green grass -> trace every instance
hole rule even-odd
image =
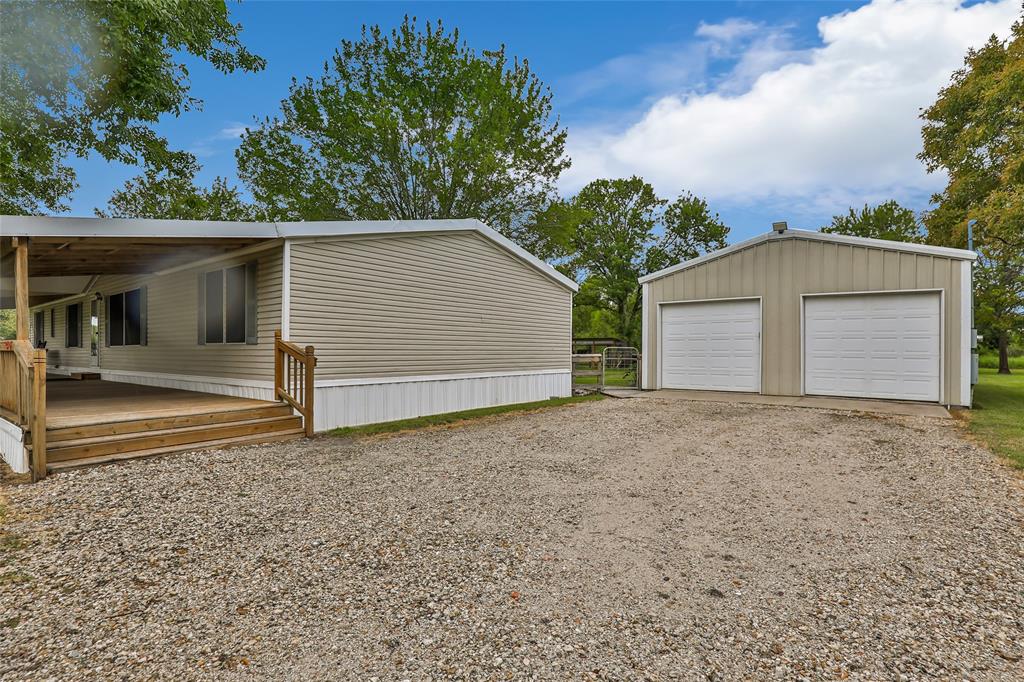
[[[990,353],[984,353],[979,355],[979,367],[983,368],[998,369],[998,354]],[[1011,370],[1019,369],[1024,371],[1024,356],[1009,356],[1008,361]]]
[[[622,370],[610,369],[605,372],[606,386],[615,387],[629,387],[636,386],[636,379],[635,370]],[[574,384],[579,385],[596,385],[601,377],[595,376],[582,376],[574,378]]]
[[[971,432],[984,442],[997,454],[1007,458],[1018,468],[1024,468],[1024,371],[1008,375],[1000,375],[993,369],[982,368],[974,391],[973,408],[968,417]]]
[[[507,413],[521,412],[603,399],[604,395],[596,394],[558,398],[542,401],[497,406],[407,419],[376,424],[340,428],[329,431],[328,436],[364,436],[451,424],[482,417]]]

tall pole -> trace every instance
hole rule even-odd
[[[15,297],[16,319],[16,340],[29,340],[29,306],[28,283],[28,240],[24,237],[12,237],[12,243],[15,248]]]

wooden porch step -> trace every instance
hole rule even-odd
[[[53,473],[77,468],[107,464],[134,459],[194,451],[219,449],[302,439],[305,434],[304,429],[296,428],[277,432],[257,434],[249,436],[206,441],[174,446],[159,447],[123,453],[73,459],[59,462],[50,461],[47,465],[48,472]]]
[[[54,463],[77,459],[136,452],[167,447],[192,446],[192,444],[280,432],[301,428],[301,417],[294,415],[277,416],[154,430],[102,435],[47,443],[47,460]]]
[[[103,436],[108,436],[215,424],[293,415],[292,407],[282,403],[256,407],[252,407],[195,414],[127,420],[113,421],[70,427],[47,428],[47,438],[48,448],[59,442]],[[30,434],[26,434],[26,444],[31,442]]]

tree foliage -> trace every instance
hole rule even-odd
[[[572,254],[567,262],[573,274],[584,280],[579,303],[594,310],[609,310],[614,321],[613,335],[633,343],[638,341],[642,300],[638,278],[679,261],[693,258],[705,252],[724,247],[729,228],[722,223],[717,214],[712,214],[704,200],[687,193],[670,202],[657,196],[653,188],[641,178],[635,176],[627,179],[596,180],[584,187],[569,203]]]
[[[16,339],[16,312],[12,309],[0,309],[0,340]]]
[[[830,225],[821,228],[821,232],[913,243],[922,241],[923,237],[920,224],[914,212],[901,206],[893,199],[873,207],[866,205],[860,211],[850,208],[848,214],[834,216]]]
[[[216,177],[208,189],[197,186],[194,179],[200,168],[193,157],[186,165],[171,171],[160,171],[150,168],[143,174],[127,181],[122,188],[114,192],[105,210],[95,211],[100,217],[246,221],[256,219],[256,212],[252,206],[244,202],[237,188],[230,185],[225,178]]]
[[[319,77],[294,82],[277,118],[269,119],[245,135],[237,155],[241,176],[260,206],[274,219],[415,219],[475,217],[514,237],[553,197],[555,180],[570,163],[564,155],[565,132],[552,117],[550,92],[530,70],[527,61],[509,60],[503,48],[478,53],[468,48],[457,31],[447,32],[440,23],[419,30],[414,19],[406,18],[402,25],[388,34],[379,27],[364,27],[360,40],[344,40]]]
[[[1004,42],[993,36],[981,49],[968,51],[964,67],[954,73],[950,84],[940,92],[937,101],[923,113],[923,150],[920,156],[930,171],[945,171],[949,177],[946,188],[932,199],[937,206],[924,217],[929,243],[963,248],[966,244],[967,219],[976,219],[975,244],[981,256],[976,272],[976,292],[979,323],[987,326],[989,335],[999,340],[1001,368],[1009,372],[1006,349],[1010,337],[1024,328],[1024,293],[1021,255],[1024,251],[1024,68],[1024,18],[1014,24],[1010,38]]]
[[[180,57],[183,52],[204,60],[222,72],[262,70],[264,61],[247,50],[239,41],[240,26],[231,23],[224,0],[169,0],[160,2],[131,0],[49,0],[45,2],[0,2],[0,40],[3,56],[0,65],[0,213],[21,214],[67,210],[66,201],[76,187],[75,173],[68,163],[69,156],[83,157],[95,153],[107,160],[130,164],[142,163],[160,169],[187,162],[187,155],[169,150],[167,143],[152,128],[162,114],[176,115],[199,106],[202,102],[189,94],[188,72]]]

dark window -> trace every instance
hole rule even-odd
[[[225,341],[229,343],[244,343],[246,339],[246,317],[245,292],[246,284],[245,265],[225,269]]]
[[[222,343],[224,339],[224,270],[218,270],[206,273],[205,296],[205,313],[206,343]]]
[[[108,326],[109,334],[108,345],[113,346],[124,346],[124,293],[109,296],[109,313]]]
[[[55,337],[56,331],[56,327],[55,308],[51,308],[49,311],[50,337]]]
[[[45,341],[44,319],[44,315],[43,311],[37,311],[34,316],[34,338],[36,347],[41,347],[41,344]]]
[[[65,347],[81,347],[81,336],[82,316],[80,303],[66,305],[66,336]]]
[[[124,293],[124,345],[139,345],[141,342],[141,292],[138,288]]]
[[[141,288],[107,296],[107,346],[145,345],[145,291]]]

